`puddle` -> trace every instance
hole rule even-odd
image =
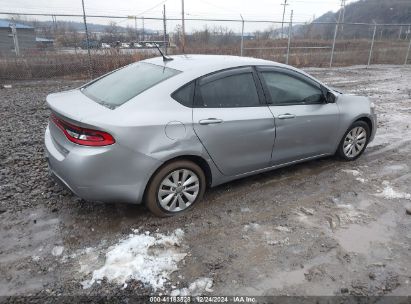
[[[383,167],[382,172],[381,170],[381,175],[391,175],[404,172],[409,172],[409,167],[405,164],[393,164],[395,165],[390,165]]]
[[[14,217],[1,218],[0,235],[1,252],[0,257],[0,264],[4,265],[4,269],[8,268],[8,276],[0,274],[0,295],[15,295],[42,289],[44,285],[52,282],[56,280],[54,271],[38,271],[38,264],[47,258],[53,257],[52,252],[53,248],[62,242],[59,232],[60,220],[53,215],[47,214],[46,210],[38,208],[29,212],[24,211]],[[58,248],[56,253],[61,252]]]
[[[252,282],[248,282],[249,286],[237,291],[241,294],[244,294],[256,296],[264,295],[266,291],[270,291],[270,295],[272,290],[281,290],[290,287],[294,287],[303,284],[307,282],[306,276],[312,268],[322,264],[331,263],[337,253],[333,250],[324,255],[320,255],[308,261],[304,264],[304,268],[301,268],[294,270],[277,271],[273,270],[273,273],[260,279],[256,284],[252,284]],[[315,291],[315,295],[331,295],[332,291],[324,286],[324,288],[318,285]],[[306,293],[309,294],[314,294],[311,290]]]
[[[44,210],[39,209],[26,215],[23,211],[18,218],[3,222],[4,226],[0,231],[0,241],[2,249],[2,253],[0,256],[0,263],[9,263],[32,256],[44,256],[50,254],[53,248],[53,244],[61,243],[61,240],[58,235],[59,225],[59,219],[46,214]],[[8,227],[13,227],[13,229],[9,229]]]
[[[396,223],[396,212],[390,211],[381,216],[378,220],[366,226],[355,224],[348,226],[348,228],[339,230],[335,233],[335,237],[341,246],[348,252],[354,252],[362,254],[370,254],[370,251],[375,244],[385,244],[390,241],[395,231]]]

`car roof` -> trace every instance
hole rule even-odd
[[[224,69],[242,66],[259,65],[268,65],[283,66],[283,65],[275,62],[256,58],[234,56],[222,55],[193,55],[190,54],[186,55],[181,55],[169,56],[174,60],[164,62],[162,57],[157,57],[145,60],[143,62],[164,66],[185,72],[193,71],[194,70],[203,74],[205,74]]]
[[[327,88],[330,88],[317,79],[297,68],[277,62],[256,58],[235,56],[223,55],[193,55],[177,55],[169,56],[174,60],[164,61],[162,57],[157,57],[144,60],[142,62],[149,63],[178,70],[184,72],[179,75],[169,79],[164,83],[169,83],[174,82],[177,87],[202,76],[222,70],[227,69],[244,66],[270,66],[288,69],[297,72],[306,76],[317,82]]]

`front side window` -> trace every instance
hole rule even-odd
[[[320,88],[314,86],[304,81],[283,73],[275,72],[262,72],[261,74],[271,97],[271,102],[276,105],[299,104],[314,104],[323,102],[323,94]]]
[[[82,92],[87,96],[99,103],[110,108],[114,108],[123,104],[144,91],[165,80],[179,73],[179,71],[161,66],[147,63],[139,62],[125,67],[103,77],[83,88]]]
[[[249,73],[236,74],[204,83],[199,85],[199,99],[200,97],[202,107],[213,108],[242,107],[251,107],[260,105],[259,99],[252,72],[247,72]]]

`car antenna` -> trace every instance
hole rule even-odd
[[[174,60],[173,59],[173,58],[165,56],[164,54],[159,47],[158,44],[155,44],[156,47],[163,58],[164,63],[165,62]]]

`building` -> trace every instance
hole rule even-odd
[[[15,41],[17,40],[19,52],[23,53],[28,50],[32,49],[36,47],[36,37],[34,27],[18,23],[14,23],[15,25],[17,39],[14,39],[13,35],[12,24],[13,22],[9,20],[0,20],[0,55],[9,55],[16,54]]]

